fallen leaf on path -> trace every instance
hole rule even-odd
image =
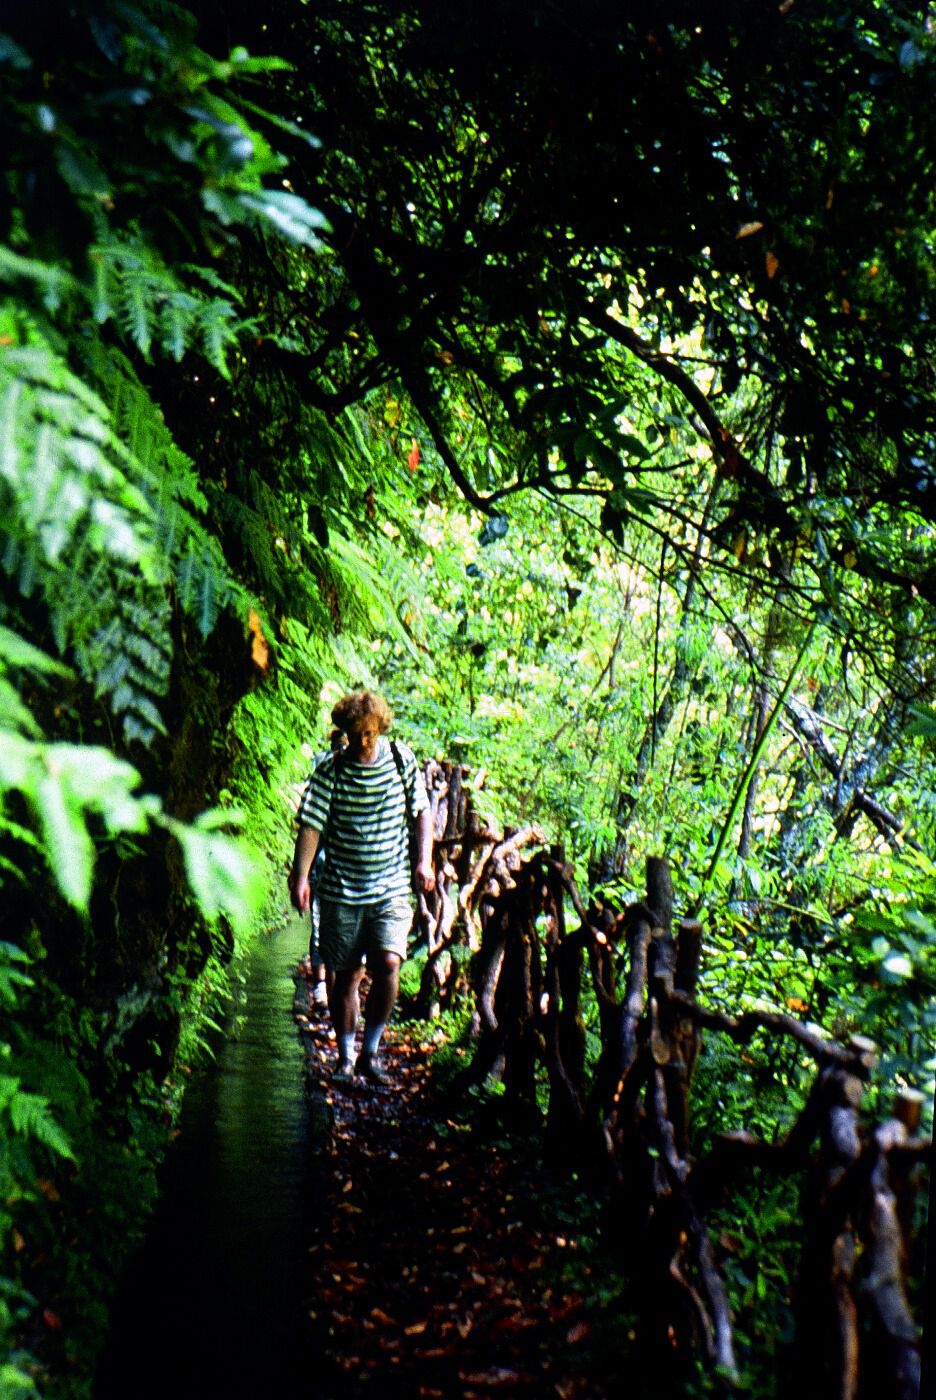
[[[521,1379],[519,1371],[502,1368],[496,1368],[485,1372],[459,1372],[459,1378],[463,1383],[473,1385],[502,1386],[518,1383]]]
[[[515,1332],[539,1326],[537,1319],[520,1313],[514,1313],[498,1320],[492,1324],[492,1330],[499,1332]]]

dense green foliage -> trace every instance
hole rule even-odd
[[[45,1366],[51,1394],[69,1394],[101,1328],[50,1242],[67,1216],[88,1259],[112,1262],[132,1198],[148,1191],[177,1080],[239,937],[254,926],[265,890],[278,899],[291,796],[337,691],[364,682],[387,690],[408,740],[488,773],[477,797],[503,822],[536,821],[568,848],[583,884],[629,897],[651,852],[671,857],[681,907],[706,919],[704,993],[714,1004],[783,1007],[841,1033],[858,1026],[882,1041],[881,1087],[897,1076],[931,1092],[936,1049],[936,840],[932,784],[934,647],[933,184],[936,54],[915,7],[901,4],[494,4],[461,10],[340,0],[309,6],[81,0],[5,11],[0,27],[0,568],[0,863],[7,916],[0,965],[4,1029],[0,1081],[0,1345],[15,1349],[0,1376],[25,1394]],[[758,1063],[752,1081],[712,1061],[698,1131],[800,1091],[795,1065]],[[116,1203],[105,1227],[92,1225],[95,1191]]]

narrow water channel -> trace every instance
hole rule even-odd
[[[309,1318],[309,1246],[315,1205],[320,1104],[309,1098],[301,1045],[293,1021],[294,969],[307,947],[307,929],[297,917],[280,929],[260,937],[249,961],[244,1001],[232,1009],[233,1033],[225,1036],[216,1060],[195,1073],[186,1092],[180,1119],[181,1131],[166,1161],[160,1200],[145,1242],[129,1263],[94,1388],[94,1400],[149,1400],[184,1400],[188,1397],[284,1397],[300,1384],[305,1400],[323,1393],[316,1384],[316,1341]]]

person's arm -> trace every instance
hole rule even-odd
[[[292,867],[289,878],[289,886],[291,902],[300,913],[305,913],[309,910],[311,899],[309,876],[319,843],[320,833],[312,827],[301,825],[297,836]]]
[[[428,807],[420,812],[416,819],[415,827],[417,847],[416,879],[419,889],[426,893],[435,889],[435,875],[432,860],[433,838],[433,826],[431,812]]]

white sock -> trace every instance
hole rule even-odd
[[[353,1060],[355,1052],[355,1033],[353,1032],[339,1034],[337,1038],[338,1040],[340,1056],[341,1060]]]
[[[362,1053],[369,1054],[374,1054],[377,1050],[385,1028],[386,1023],[382,1023],[374,1026],[369,1025],[365,1026],[362,1045]]]

